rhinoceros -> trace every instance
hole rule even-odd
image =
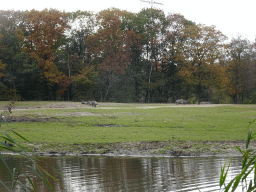
[[[200,104],[211,104],[211,102],[207,102],[201,101]]]
[[[189,104],[189,101],[183,99],[179,99],[174,102],[177,104]]]
[[[92,105],[92,107],[97,107],[95,106],[99,104],[95,101],[88,101],[88,103],[87,101],[88,105]]]

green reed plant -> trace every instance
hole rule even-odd
[[[12,138],[9,134],[3,132],[1,138],[7,142],[0,142],[0,149],[9,151],[20,155],[25,158],[26,158],[27,161],[32,162],[33,167],[29,165],[27,166],[30,171],[30,172],[25,173],[21,173],[23,167],[19,168],[13,168],[12,170],[5,159],[4,155],[0,153],[0,165],[5,174],[8,178],[11,184],[12,185],[7,185],[4,181],[0,179],[0,183],[5,187],[7,191],[12,192],[17,190],[17,185],[19,185],[22,190],[25,191],[37,191],[37,190],[29,174],[32,173],[43,182],[46,187],[51,191],[55,191],[53,187],[50,184],[48,178],[55,180],[55,178],[53,177],[46,171],[40,166],[36,163],[36,160],[40,160],[40,157],[32,158],[31,153],[34,154],[34,152],[22,146]],[[30,143],[32,143],[16,132],[14,131],[9,131],[13,134],[26,142]],[[1,115],[1,119],[8,127],[8,124],[4,116]],[[22,177],[22,176],[26,178],[26,180],[22,182],[20,178]]]
[[[226,185],[225,184],[226,179],[232,159],[232,157],[227,168],[227,170],[225,170],[226,162],[224,165],[221,169],[220,182],[220,187],[224,186],[224,191],[227,192],[230,190],[233,192],[237,190],[240,182],[242,185],[242,190],[248,192],[255,191],[256,187],[256,173],[255,169],[256,165],[256,157],[255,152],[252,151],[249,147],[251,141],[256,137],[256,133],[253,133],[253,129],[251,127],[252,124],[255,123],[256,119],[249,123],[247,134],[246,145],[244,152],[241,148],[240,149],[237,145],[236,147],[242,155],[243,158],[242,163],[242,169],[240,173],[236,176]],[[251,176],[253,173],[253,179],[249,178],[249,174]]]

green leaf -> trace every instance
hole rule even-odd
[[[220,181],[220,187],[225,183],[226,177],[231,163],[232,159],[233,158],[231,158],[227,169],[225,173],[226,174],[224,174],[226,162],[225,162],[224,166],[221,170]]]
[[[11,189],[8,188],[2,180],[0,180],[0,184],[1,182],[2,184],[7,190],[11,192]]]
[[[254,161],[256,158],[256,156],[253,156],[253,158],[251,158],[249,162],[244,166],[243,171],[245,173],[249,167],[250,166],[254,163]],[[254,166],[253,165],[253,167],[254,167]]]
[[[223,167],[222,169],[221,167],[220,181],[219,186],[220,184],[220,188],[224,183],[225,181],[224,174],[226,162],[225,163]]]
[[[249,144],[252,138],[252,130],[249,130],[247,134],[246,145],[246,149],[248,149]]]
[[[251,189],[252,187],[252,181],[250,179],[250,182],[248,186],[248,190],[247,191]]]
[[[48,188],[49,189],[52,191],[55,191],[51,185],[48,180],[43,173],[44,171],[45,173],[44,169],[42,169],[37,163],[36,167],[37,165],[38,169],[40,172],[43,178],[43,180],[42,180]],[[57,179],[53,178],[50,174],[50,177],[51,177],[55,180]],[[49,175],[48,173],[47,173],[46,171],[47,175]]]
[[[256,185],[256,171],[254,170],[254,185]],[[256,167],[256,160],[254,163],[254,169]]]
[[[0,158],[4,164],[5,168],[8,170],[9,174],[7,175],[11,175],[12,173],[9,167],[4,158],[1,154],[0,152]]]
[[[235,179],[231,180],[227,186],[225,188],[225,192],[228,192],[233,183]]]
[[[242,155],[244,152],[237,146],[235,146],[239,151]]]
[[[13,168],[12,181],[11,179],[12,183],[12,190],[16,189],[15,188],[15,182],[16,184],[15,180],[14,176],[15,178],[15,172],[16,168]]]
[[[29,168],[36,174],[39,179],[40,177],[41,182],[42,180],[43,182],[47,187],[49,189],[52,191],[55,191],[51,185],[48,180],[44,175],[36,163],[36,167],[38,168],[38,171],[32,167],[30,166],[27,167]],[[40,174],[38,172],[39,170]]]
[[[34,191],[37,191],[34,184],[31,179],[27,176],[26,177],[33,188]]]
[[[33,189],[31,188],[27,185],[25,184],[27,183],[23,183],[19,181],[17,181],[17,182],[20,186],[23,191],[32,191],[33,192]]]
[[[247,162],[249,155],[249,150],[248,150],[244,153],[243,158],[244,156],[242,164],[242,168],[243,170]]]
[[[41,170],[47,175],[52,178],[52,179],[56,181],[56,179],[46,171],[41,167],[42,166],[37,165],[40,169]]]
[[[236,189],[243,175],[243,172],[239,174],[235,179],[235,181],[232,188],[232,192],[234,192]]]
[[[246,177],[243,177],[243,180],[246,179],[247,175],[245,174],[247,170],[249,167],[250,166],[252,165],[256,157],[256,156],[254,156],[243,169],[241,173],[235,178],[235,181],[232,188],[232,192],[235,191],[243,175]]]
[[[252,191],[256,192],[254,191],[256,188],[256,186],[255,186],[251,187],[251,188],[246,191],[248,192],[252,192]]]
[[[16,132],[12,130],[12,132],[24,140],[30,143],[32,143],[24,137],[19,134]]]
[[[245,180],[246,180],[247,177],[255,167],[254,166],[243,176],[242,181]]]

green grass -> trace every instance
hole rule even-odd
[[[58,117],[60,122],[13,123],[2,124],[1,130],[8,133],[10,129],[17,132],[35,144],[41,147],[41,149],[46,148],[56,147],[56,149],[68,149],[72,146],[70,149],[74,150],[74,146],[78,145],[84,146],[88,144],[102,143],[106,144],[110,143],[123,142],[158,141],[210,141],[233,140],[242,140],[247,137],[245,128],[250,121],[256,118],[256,105],[235,105],[210,107],[186,106],[179,106],[167,104],[120,104],[102,103],[97,108],[85,107],[74,109],[42,109],[14,111],[12,115],[19,116],[23,115],[31,117]],[[74,116],[76,117],[62,116],[65,114],[74,112],[87,113],[91,113],[95,116]],[[31,102],[23,102],[17,102],[17,106],[30,106]],[[44,102],[32,102],[36,106],[40,105]],[[106,127],[99,125],[113,125]]]

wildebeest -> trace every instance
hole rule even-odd
[[[177,104],[189,104],[189,101],[183,99],[179,99],[174,102]]]

